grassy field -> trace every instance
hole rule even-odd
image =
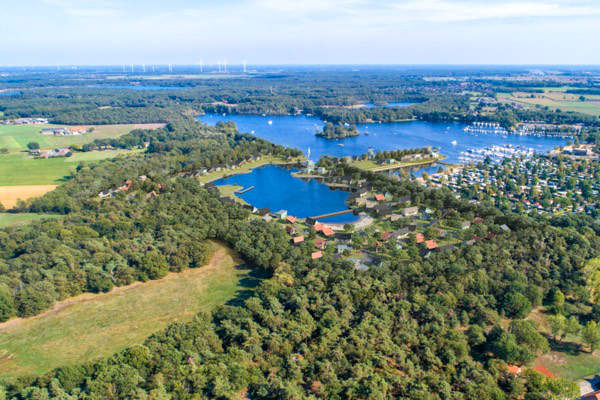
[[[0,228],[2,228],[19,225],[25,224],[35,220],[45,219],[52,218],[52,215],[44,214],[23,213],[19,214],[0,213]]]
[[[0,324],[0,374],[4,379],[25,374],[40,374],[58,366],[78,364],[110,355],[126,347],[140,343],[150,335],[177,321],[189,321],[200,311],[208,311],[229,301],[239,301],[246,297],[258,282],[255,272],[241,262],[231,250],[222,244],[214,242],[215,254],[208,265],[179,273],[172,273],[160,280],[134,284],[127,287],[117,288],[107,294],[86,294],[61,302],[54,309],[39,316],[25,319],[16,319]]]
[[[35,142],[39,143],[42,149],[48,149],[60,147],[67,147],[72,145],[89,143],[96,139],[103,139],[116,138],[137,128],[151,128],[161,126],[163,124],[125,124],[121,125],[104,125],[94,126],[94,131],[80,135],[64,136],[41,135],[41,129],[49,127],[64,127],[61,125],[0,125],[0,148],[6,148],[11,152],[21,151],[27,149],[28,142]]]
[[[527,93],[515,92],[511,94],[498,94],[499,100],[503,102],[511,102],[533,106],[538,105],[543,106],[547,106],[551,109],[559,108],[564,111],[571,111],[584,113],[594,115],[600,115],[600,96],[585,96],[587,101],[579,101],[579,95],[569,94],[559,90],[548,90],[544,93],[535,93],[533,98],[531,93]]]
[[[71,157],[61,157],[45,159],[34,159],[26,153],[16,153],[4,155],[0,155],[0,186],[27,185],[42,185],[59,184],[65,181],[69,176],[71,171],[82,161],[96,161],[133,153],[131,151],[123,150],[111,150],[104,151],[81,153],[76,153]]]
[[[247,173],[254,169],[267,164],[278,164],[280,165],[292,163],[296,161],[288,162],[276,157],[270,156],[265,156],[260,159],[261,160],[248,162],[242,164],[234,169],[226,169],[219,171],[215,171],[199,177],[200,182],[205,183],[211,182],[219,179],[225,176]]]
[[[382,165],[372,160],[364,160],[352,161],[351,165],[360,169],[377,172],[382,171],[400,168],[415,167],[421,165],[430,164],[434,164],[438,162],[442,161],[447,157],[441,156],[440,158],[405,162],[399,162],[391,164],[386,164]]]
[[[218,188],[222,196],[226,196],[231,198],[235,201],[240,204],[247,204],[243,199],[235,195],[235,191],[242,189],[242,186],[236,185],[219,185]]]
[[[534,322],[540,331],[550,338],[551,351],[537,358],[534,363],[537,365],[541,364],[553,373],[559,376],[572,380],[578,380],[590,376],[600,374],[600,350],[597,350],[593,353],[589,353],[586,346],[582,346],[580,338],[569,335],[559,342],[555,342],[551,337],[551,332],[548,326],[547,315],[543,307],[541,307],[532,312],[528,318]]]

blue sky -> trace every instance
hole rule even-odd
[[[245,59],[250,64],[573,64],[600,64],[600,0],[389,0],[379,1],[357,0],[234,0],[230,1],[178,0],[11,0],[0,6],[0,65],[81,65],[151,63],[193,64],[202,61],[208,65],[224,59],[230,64],[238,64]]]

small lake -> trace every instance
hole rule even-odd
[[[422,121],[417,121],[390,123],[373,123],[357,125],[361,135],[337,140],[329,140],[315,136],[316,131],[322,129],[324,123],[318,118],[304,115],[292,116],[272,116],[223,114],[206,114],[197,118],[203,123],[213,125],[220,121],[230,121],[235,123],[240,131],[250,133],[274,143],[299,149],[306,155],[310,147],[312,161],[316,161],[323,155],[339,156],[364,154],[371,148],[375,151],[380,151],[423,147],[427,146],[438,147],[441,153],[447,157],[446,162],[459,163],[459,156],[461,152],[489,147],[495,145],[510,145],[531,148],[540,153],[545,153],[557,146],[564,145],[567,140],[560,138],[490,134],[479,134],[464,132],[465,123],[437,123]]]
[[[332,190],[327,186],[314,180],[305,180],[293,177],[290,173],[298,170],[288,169],[274,165],[267,165],[254,169],[250,173],[234,175],[214,181],[215,185],[237,185],[247,188],[251,186],[256,188],[238,196],[257,208],[269,208],[273,213],[282,209],[288,210],[289,215],[304,218],[343,210],[348,208],[345,203],[350,193],[338,190]],[[324,222],[339,223],[355,222],[359,218],[352,214],[346,214],[323,219]]]

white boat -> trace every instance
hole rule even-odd
[[[268,125],[272,125],[273,123],[272,119],[271,121],[270,119],[268,122]]]
[[[457,144],[457,142],[458,141],[455,140],[451,141],[451,144],[454,146],[458,145]]]

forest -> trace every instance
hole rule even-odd
[[[236,204],[221,201],[218,192],[184,176],[186,171],[235,163],[258,154],[274,154],[284,158],[299,155],[297,150],[287,149],[238,132],[231,123],[210,128],[182,118],[157,131],[136,130],[114,141],[114,146],[147,148],[141,155],[80,166],[67,183],[39,199],[19,204],[18,211],[60,213],[60,219],[0,230],[0,304],[3,320],[15,315],[34,315],[48,308],[55,301],[85,291],[102,291],[137,280],[159,279],[165,272],[197,267],[209,256],[205,239],[223,239],[247,261],[271,274],[243,304],[222,306],[211,314],[199,314],[192,322],[175,324],[142,343],[98,362],[60,368],[40,377],[27,376],[4,382],[6,399],[158,399],[233,398],[274,399],[303,398],[352,399],[532,399],[572,397],[577,389],[571,381],[546,378],[531,370],[517,377],[506,372],[506,364],[525,364],[548,349],[548,342],[525,317],[540,304],[586,327],[597,323],[600,313],[590,296],[598,290],[594,267],[587,263],[600,251],[600,227],[587,217],[534,218],[477,205],[456,197],[447,189],[429,189],[415,183],[357,169],[339,160],[334,174],[366,179],[374,191],[410,197],[412,203],[468,219],[481,218],[480,234],[499,233],[505,224],[511,232],[447,252],[436,252],[425,258],[414,242],[407,247],[408,259],[395,259],[364,271],[328,256],[311,261],[311,243],[293,247],[283,227],[250,217],[249,211]],[[97,193],[125,184],[127,188],[104,200]],[[591,349],[600,342],[590,340]]]

